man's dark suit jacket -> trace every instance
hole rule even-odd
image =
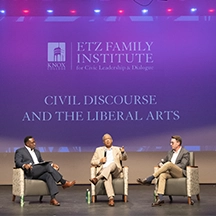
[[[34,162],[27,148],[26,147],[22,147],[22,148],[17,149],[15,153],[15,162],[16,168],[22,168],[23,164],[30,164],[30,162],[33,166]],[[43,162],[43,160],[41,156],[41,154],[39,150],[36,149],[34,150],[39,162]],[[28,170],[24,169],[25,177],[28,178],[32,178],[31,174],[31,170]]]
[[[175,164],[182,169],[184,177],[185,175],[186,177],[186,168],[189,164],[190,158],[189,152],[185,149],[182,147],[180,151],[176,160]],[[172,156],[174,152],[172,151],[174,150],[170,150],[167,155],[164,159],[164,163],[165,162],[171,161]]]

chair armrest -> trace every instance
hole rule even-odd
[[[124,166],[123,168],[123,172],[124,184],[124,195],[128,195],[128,186],[129,172],[129,167],[128,166]]]
[[[198,166],[187,166],[186,170],[187,172],[187,192],[188,196],[196,195],[200,193],[199,180],[199,171]]]
[[[95,166],[91,166],[90,169],[90,177],[91,179],[96,177],[97,169]]]
[[[90,169],[90,177],[91,179],[96,177],[97,169],[95,166],[91,166]],[[91,185],[91,194],[93,197],[96,193],[95,190],[95,186],[92,182]]]
[[[13,195],[20,196],[24,195],[24,171],[20,168],[13,168],[12,190]]]

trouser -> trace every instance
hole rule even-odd
[[[39,165],[34,165],[31,171],[32,177],[34,179],[39,179],[45,181],[48,187],[49,191],[51,195],[51,197],[58,193],[58,188],[56,183],[57,183],[62,179],[62,175],[57,171],[49,164],[40,164],[42,165],[37,164]]]
[[[113,161],[110,165],[104,168],[100,171],[100,175],[102,175],[105,179],[104,184],[106,192],[108,197],[113,197],[115,196],[113,187],[112,183],[112,179],[115,178],[119,177],[119,175],[121,171],[121,169],[117,167],[115,163]]]
[[[157,193],[160,194],[164,194],[165,192],[166,180],[170,178],[177,178],[184,177],[183,173],[181,168],[171,162],[167,162],[152,175],[159,180],[157,182],[158,186]]]

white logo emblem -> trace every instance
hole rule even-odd
[[[64,62],[66,59],[66,47],[64,42],[49,42],[48,45],[48,62]]]

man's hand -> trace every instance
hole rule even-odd
[[[106,164],[106,157],[104,157],[100,159],[100,163],[104,164],[105,162]]]
[[[32,164],[31,163],[29,164],[25,164],[24,163],[23,168],[27,170],[32,169]]]
[[[158,165],[159,168],[163,166],[164,165],[161,161]]]
[[[125,150],[123,145],[120,149],[121,153],[124,153]]]

